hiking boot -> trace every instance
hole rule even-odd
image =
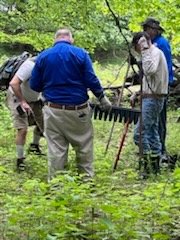
[[[17,161],[17,170],[20,171],[24,171],[25,169],[25,163],[24,162],[25,158],[18,158]]]
[[[29,149],[28,148],[28,153],[32,153],[36,155],[44,155],[39,147],[39,146],[40,145],[36,144],[31,143]]]

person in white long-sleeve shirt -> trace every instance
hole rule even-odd
[[[168,69],[166,60],[164,55],[162,51],[152,44],[150,37],[146,32],[138,32],[133,36],[132,44],[137,52],[141,55],[142,61],[143,74],[142,85],[142,91],[141,95],[142,99],[142,125],[141,129],[142,143],[142,149],[143,157],[141,163],[142,167],[143,165],[142,177],[146,178],[151,171],[156,174],[160,172],[159,165],[160,158],[161,154],[161,144],[160,137],[158,131],[158,127],[160,112],[162,111],[164,100],[168,92]],[[140,127],[140,120],[135,129],[134,138],[135,144],[139,145]]]

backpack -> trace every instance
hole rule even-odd
[[[0,68],[0,90],[6,90],[8,88],[9,84],[9,83],[17,71],[24,61],[28,59],[32,55],[28,52],[24,52],[20,55],[9,58],[7,61],[4,62]]]

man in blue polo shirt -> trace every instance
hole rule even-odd
[[[153,44],[161,50],[162,50],[165,56],[167,63],[168,67],[169,81],[169,86],[173,86],[174,82],[173,74],[171,49],[170,45],[167,39],[162,36],[162,34],[164,31],[164,29],[160,26],[160,22],[157,20],[153,18],[149,17],[141,24],[143,28],[143,30],[147,32],[150,36]],[[160,116],[159,127],[159,133],[162,145],[162,158],[165,157],[166,159],[166,148],[165,144],[166,134],[166,130],[167,110],[167,98],[165,102],[164,100],[164,104],[163,109]]]
[[[93,177],[93,169],[92,165],[93,161],[93,128],[91,118],[91,111],[88,102],[88,88],[97,97],[100,102],[102,108],[106,110],[110,110],[111,104],[107,97],[104,94],[103,89],[99,81],[94,72],[91,60],[87,52],[83,49],[72,45],[73,41],[72,34],[69,29],[64,28],[58,30],[55,35],[55,41],[54,46],[42,52],[37,59],[36,64],[32,73],[32,77],[30,81],[30,85],[32,89],[38,92],[42,92],[46,102],[43,110],[44,116],[44,124],[45,134],[48,145],[48,153],[49,181],[54,176],[56,172],[64,169],[64,166],[67,161],[69,144],[72,145],[76,152],[76,160],[79,173],[84,173],[89,177]]]

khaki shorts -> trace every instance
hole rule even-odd
[[[37,122],[39,127],[41,127],[42,130],[43,128],[43,118],[42,109],[42,105],[41,101],[34,102],[28,103],[32,109],[35,117],[35,120],[34,118],[31,114],[29,117],[26,113],[22,115],[19,114],[16,108],[20,105],[20,103],[16,96],[14,96],[8,89],[6,100],[7,106],[9,109],[10,110],[13,121],[13,125],[15,129],[29,128],[27,127],[29,126],[36,125],[36,121]]]

